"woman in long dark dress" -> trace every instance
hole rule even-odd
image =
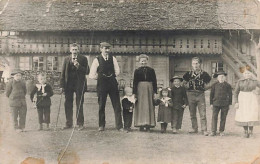
[[[136,106],[134,112],[134,126],[140,128],[140,131],[144,131],[144,128],[148,131],[156,125],[155,114],[155,109],[153,101],[154,101],[154,96],[157,92],[157,82],[155,72],[153,68],[147,66],[148,59],[149,59],[147,55],[143,54],[142,53],[139,57],[140,68],[139,66],[139,68],[135,70],[134,74],[133,87],[133,92],[136,96],[137,100]]]

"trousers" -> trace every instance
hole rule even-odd
[[[212,124],[210,125],[212,125],[211,130],[212,132],[216,132],[217,130],[218,115],[221,110],[220,123],[219,131],[222,132],[225,130],[225,126],[227,114],[228,114],[229,106],[213,106],[212,120]]]
[[[81,90],[74,90],[70,89],[65,91],[65,108],[66,122],[66,126],[72,126],[73,124],[73,107],[74,91],[76,95],[76,107],[77,125],[84,125],[84,117],[83,110],[84,96],[84,92]]]
[[[129,112],[128,109],[123,109],[123,115],[124,125],[124,129],[126,129],[131,128],[132,124],[133,112]]]
[[[48,124],[50,123],[50,106],[45,106],[47,107],[38,107],[37,110],[38,114],[38,118],[39,124],[45,123]]]
[[[183,117],[184,109],[182,108],[178,109],[173,109],[172,112],[172,118],[171,127],[174,129],[181,129]]]
[[[203,91],[193,92],[189,91],[191,92],[187,92],[187,94],[189,105],[190,116],[192,125],[192,127],[194,130],[198,130],[197,115],[196,117],[197,107],[200,115],[201,129],[203,131],[207,131],[207,125],[206,110],[205,95]]]
[[[27,106],[25,105],[23,105],[19,107],[10,107],[12,112],[13,122],[14,128],[17,129],[24,129],[25,127],[26,120]],[[19,116],[19,120],[18,122],[18,118]]]
[[[107,99],[108,94],[111,100],[114,111],[115,117],[115,121],[116,127],[117,129],[121,129],[123,127],[122,120],[122,116],[121,111],[122,113],[121,105],[120,101],[119,92],[116,86],[111,85],[111,87],[107,86],[106,88],[100,89],[98,91],[98,95],[99,113],[99,127],[105,127],[105,122],[106,124],[105,117],[105,107]]]

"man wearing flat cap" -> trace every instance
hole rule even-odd
[[[80,54],[79,53],[79,48],[78,44],[74,43],[70,45],[70,49],[71,55],[66,57],[64,60],[62,68],[61,76],[61,80],[60,82],[62,89],[65,93],[65,108],[66,122],[66,126],[63,128],[66,129],[71,128],[73,124],[73,100],[74,92],[76,95],[76,101],[77,113],[76,111],[77,124],[79,127],[78,131],[83,129],[84,121],[83,109],[84,95],[85,90],[86,92],[87,86],[86,76],[89,72],[89,69],[88,62],[87,58]]]
[[[107,95],[109,95],[114,109],[115,117],[116,129],[120,131],[122,131],[122,127],[123,127],[122,123],[121,106],[118,87],[118,83],[116,79],[116,76],[118,76],[120,72],[119,66],[117,61],[115,57],[110,54],[110,49],[111,45],[109,43],[105,42],[101,42],[100,44],[100,48],[101,54],[94,59],[91,67],[89,77],[92,79],[96,79],[97,81],[97,89],[99,108],[99,131],[104,131],[105,129],[105,106],[107,98]]]

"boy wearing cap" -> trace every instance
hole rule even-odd
[[[25,127],[26,118],[27,108],[25,96],[26,96],[26,85],[24,81],[22,79],[22,71],[18,69],[13,69],[15,70],[12,70],[11,74],[13,77],[14,78],[10,79],[6,87],[6,95],[9,99],[9,103],[13,118],[14,128],[17,132],[23,132]],[[19,123],[18,120],[18,116],[19,118]]]
[[[101,42],[100,44],[100,48],[101,54],[94,59],[90,70],[89,78],[97,80],[97,92],[98,96],[99,112],[99,131],[104,131],[105,129],[105,107],[108,94],[109,95],[113,106],[115,115],[116,129],[120,131],[123,131],[122,117],[121,110],[122,112],[121,106],[117,79],[116,81],[116,76],[118,76],[120,72],[119,66],[117,61],[115,57],[110,54],[110,49],[111,45],[109,43],[105,42]]]
[[[232,105],[232,89],[230,84],[229,84],[225,81],[226,77],[227,74],[223,71],[218,71],[220,72],[215,73],[213,77],[215,78],[217,77],[218,82],[212,85],[214,86],[211,87],[210,98],[210,102],[212,110],[213,110],[212,115],[212,119],[211,136],[215,136],[216,135],[217,127],[218,115],[221,109],[220,127],[219,128],[220,136],[223,136],[224,134],[225,125],[226,119],[228,113],[229,107],[229,105]]]
[[[181,83],[183,80],[182,78],[178,76],[175,76],[169,81],[172,82],[173,86],[171,89],[171,96],[173,103],[172,120],[171,124],[172,128],[172,131],[174,134],[181,129],[183,116],[184,110],[188,104],[188,100],[186,92],[186,90],[182,85],[181,87]]]

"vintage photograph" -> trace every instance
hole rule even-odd
[[[260,164],[260,0],[0,0],[0,164]]]

